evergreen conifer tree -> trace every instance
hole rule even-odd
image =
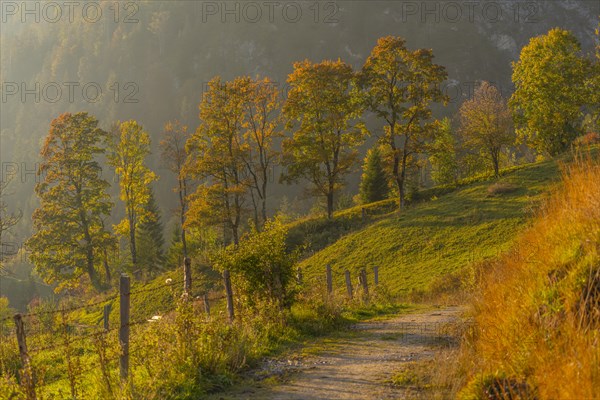
[[[165,261],[164,246],[163,225],[161,221],[161,214],[155,199],[152,189],[148,201],[145,207],[147,215],[141,223],[137,232],[139,248],[139,257],[141,269],[147,273],[153,274],[162,268]]]
[[[382,200],[388,197],[389,191],[388,180],[383,165],[381,152],[377,146],[375,146],[367,152],[364,162],[359,192],[360,198],[363,204],[369,203]]]

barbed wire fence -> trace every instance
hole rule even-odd
[[[0,340],[10,346],[15,346],[18,352],[18,383],[27,400],[37,400],[39,390],[66,380],[69,393],[63,393],[63,385],[56,394],[60,396],[75,398],[80,397],[80,381],[84,375],[97,371],[108,391],[112,391],[114,380],[112,376],[117,365],[121,381],[127,381],[130,373],[129,364],[131,355],[137,349],[130,346],[130,330],[135,327],[158,322],[163,316],[175,312],[180,301],[202,303],[206,323],[216,321],[215,316],[211,317],[211,305],[227,299],[228,321],[233,321],[233,297],[229,275],[225,272],[223,285],[224,293],[219,290],[208,291],[203,289],[192,292],[191,260],[186,259],[184,263],[183,279],[167,279],[164,284],[148,283],[140,287],[131,287],[130,277],[124,274],[120,276],[118,293],[85,304],[71,305],[18,314],[0,318]],[[132,298],[152,292],[159,292],[170,287],[174,301],[167,307],[161,307],[161,312],[148,314],[141,312],[131,312]],[[99,314],[95,324],[72,321],[72,314],[84,310],[87,315]],[[114,306],[118,307],[118,322],[110,318]],[[95,361],[90,357],[80,357],[81,354],[87,355],[96,354]],[[64,369],[59,373],[56,365],[64,364]],[[52,370],[47,369],[49,365],[53,365]]]
[[[18,382],[27,400],[37,400],[36,393],[40,389],[67,380],[69,393],[64,393],[61,386],[57,395],[64,397],[78,398],[83,376],[95,372],[107,390],[113,393],[117,370],[121,383],[128,382],[130,373],[130,356],[143,348],[146,343],[131,343],[131,329],[156,322],[177,310],[182,301],[196,306],[195,311],[202,307],[204,318],[201,323],[218,322],[220,317],[230,323],[235,320],[234,301],[229,270],[222,273],[223,289],[208,291],[201,288],[193,292],[191,261],[185,258],[183,270],[183,279],[167,279],[164,284],[148,283],[140,287],[132,287],[130,277],[124,274],[120,276],[118,293],[90,303],[73,305],[65,305],[59,308],[18,314],[0,319],[0,338],[18,349],[18,360],[20,364]],[[169,287],[174,300],[170,306],[161,309],[160,315],[143,314],[135,310],[132,317],[131,300],[137,296],[158,291]],[[346,286],[340,288],[341,295],[351,300],[369,301],[369,286],[366,269],[362,268],[356,276],[357,280],[353,285],[350,270],[334,271]],[[335,298],[332,265],[327,265],[323,274],[312,275],[308,279],[303,276],[302,270],[298,268],[295,279],[297,284],[304,289],[311,287],[331,299]],[[79,310],[99,315],[94,324],[71,321],[72,315]],[[211,316],[211,307],[220,304],[225,300],[225,313],[219,313],[218,317]],[[376,265],[372,271],[372,283],[379,286],[379,270]],[[118,306],[118,322],[110,318],[114,305]],[[65,365],[61,374],[54,365]],[[48,365],[53,365],[52,371],[47,371]],[[144,336],[135,335],[139,342]],[[95,356],[82,358],[82,354]]]

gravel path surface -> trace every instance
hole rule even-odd
[[[409,387],[391,385],[390,380],[394,373],[402,369],[403,363],[432,360],[436,353],[454,342],[456,329],[461,327],[459,322],[462,309],[458,307],[443,308],[396,316],[383,321],[359,323],[353,327],[353,331],[347,338],[322,341],[318,346],[318,355],[300,356],[291,356],[285,360],[271,360],[266,362],[262,372],[267,376],[278,376],[282,382],[272,385],[257,384],[240,388],[210,398],[217,400],[269,399],[288,400],[342,400],[353,399],[364,400],[413,398],[420,393]]]

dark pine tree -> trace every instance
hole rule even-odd
[[[140,265],[142,270],[149,275],[153,275],[163,268],[165,262],[164,247],[165,243],[163,233],[163,225],[161,221],[161,214],[155,199],[153,191],[152,190],[146,207],[147,214],[139,227],[137,234],[137,239],[139,247],[138,253]]]
[[[360,198],[363,204],[379,201],[387,198],[389,193],[388,179],[384,169],[381,152],[377,146],[375,146],[367,152],[363,166],[363,173],[361,179],[359,193]]]

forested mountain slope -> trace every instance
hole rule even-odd
[[[341,58],[359,69],[378,38],[387,34],[405,37],[409,48],[432,48],[437,62],[447,68],[449,78],[443,89],[451,98],[449,107],[440,111],[438,117],[454,112],[461,101],[470,96],[476,81],[487,80],[496,84],[508,95],[510,91],[510,62],[516,60],[520,49],[532,37],[557,26],[573,31],[587,51],[591,51],[599,6],[595,0],[517,2],[504,0],[484,4],[432,2],[350,1],[338,2],[285,2],[277,6],[233,4],[228,9],[223,2],[186,2],[140,1],[125,3],[103,3],[99,16],[81,6],[73,8],[73,23],[65,12],[57,23],[51,18],[54,14],[42,4],[38,15],[13,15],[6,9],[3,15],[1,65],[4,87],[0,123],[0,157],[3,163],[3,174],[16,168],[19,184],[14,184],[12,201],[18,203],[28,217],[35,206],[33,191],[40,141],[47,132],[51,120],[64,112],[89,111],[107,128],[116,120],[137,119],[152,135],[154,148],[165,121],[179,118],[193,130],[198,124],[198,104],[209,80],[217,74],[228,80],[238,75],[268,75],[286,92],[286,77],[292,70],[293,62],[307,58],[313,61]],[[269,204],[271,210],[276,209],[283,194],[291,198],[301,193],[302,188],[275,185]],[[172,183],[155,150],[150,165],[161,175],[161,186],[170,187]],[[176,195],[165,190],[157,194],[162,209],[171,209]],[[25,218],[18,228],[21,239],[30,235],[29,219]],[[370,128],[376,136],[381,126],[371,124]],[[276,182],[281,169],[276,168],[273,175]],[[106,170],[105,176],[114,178],[114,171]],[[351,187],[357,183],[356,175],[350,179]]]

